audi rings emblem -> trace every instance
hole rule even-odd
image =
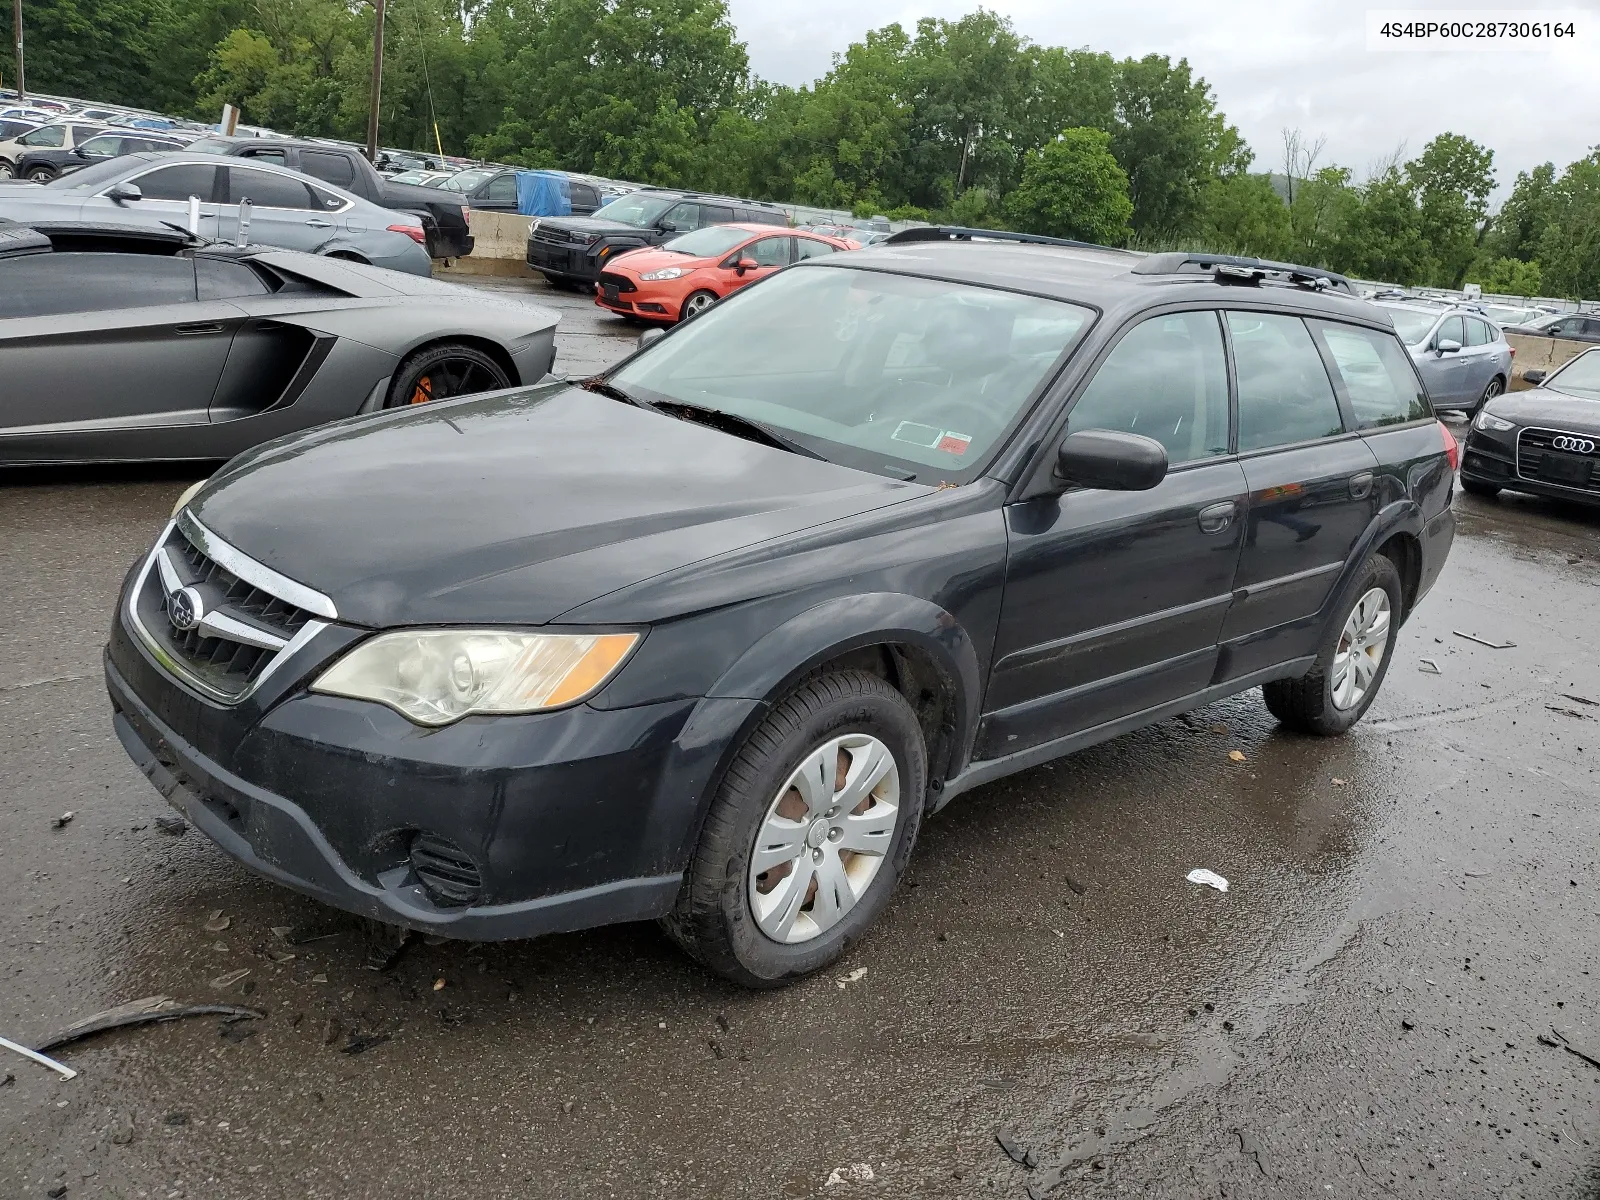
[[[1554,437],[1551,444],[1554,449],[1582,454],[1593,454],[1596,449],[1596,442],[1590,439],[1566,435]]]

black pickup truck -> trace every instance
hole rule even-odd
[[[474,244],[468,226],[468,206],[463,195],[445,190],[395,182],[380,175],[355,146],[271,138],[215,136],[202,138],[186,148],[190,151],[261,159],[308,175],[394,211],[413,214],[421,219],[429,255],[439,260],[469,255]]]

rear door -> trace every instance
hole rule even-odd
[[[226,241],[236,240],[239,221],[239,204],[248,199],[251,204],[249,242],[314,253],[333,235],[337,227],[334,216],[325,212],[314,191],[306,182],[290,174],[243,165],[235,161],[223,168],[226,184],[226,198],[219,211],[220,239]]]
[[[150,426],[204,422],[242,311],[230,302],[197,300],[194,264],[188,257],[109,253],[52,253],[0,260],[0,363],[4,364],[5,387],[0,390],[0,433],[102,434]]]
[[[1492,327],[1484,320],[1473,317],[1462,317],[1466,338],[1461,352],[1464,368],[1464,402],[1476,404],[1492,380],[1501,373],[1498,338]]]
[[[1239,454],[1249,491],[1244,539],[1234,584],[1234,601],[1223,627],[1224,658],[1219,679],[1235,678],[1314,652],[1320,629],[1316,617],[1329,598],[1353,549],[1375,515],[1378,501],[1375,479],[1378,461],[1337,399],[1329,367],[1307,327],[1299,316],[1229,309],[1225,314],[1236,383]]]

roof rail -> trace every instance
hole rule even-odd
[[[1084,249],[1109,250],[1124,253],[1117,248],[1081,241],[1019,232],[952,226],[930,226],[912,227],[893,234],[882,244],[901,244],[930,241],[969,241],[977,239]]]
[[[1353,294],[1354,289],[1345,275],[1323,269],[1242,256],[1185,252],[1152,253],[1130,271],[1136,274],[1156,275],[1211,272],[1220,283],[1256,285],[1269,276],[1278,276],[1298,285],[1316,288],[1335,288]]]

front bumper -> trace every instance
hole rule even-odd
[[[480,940],[517,938],[661,916],[673,905],[721,757],[757,706],[744,700],[686,700],[607,711],[582,706],[549,714],[471,720],[425,732],[382,706],[309,693],[284,681],[276,701],[259,693],[232,709],[195,696],[161,671],[118,621],[106,656],[105,671],[116,733],[133,760],[170,803],[233,858],[273,880],[365,917],[458,938]],[[426,836],[428,846],[448,845],[470,869],[476,885],[469,899],[442,895],[416,849]]]
[[[1525,475],[1519,460],[1517,442],[1522,426],[1509,431],[1490,433],[1471,427],[1464,445],[1460,472],[1463,480],[1514,491],[1585,504],[1600,504],[1600,468],[1595,471],[1595,479],[1588,488],[1549,482]]]
[[[527,241],[526,262],[531,269],[564,279],[593,283],[598,280],[602,265],[586,245],[555,245],[531,238]]]

